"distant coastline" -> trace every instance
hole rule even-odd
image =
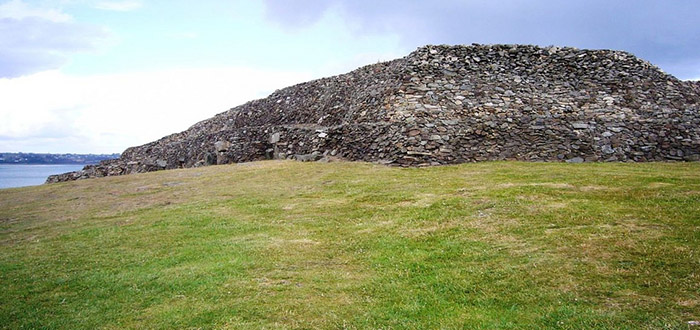
[[[112,154],[59,154],[37,153],[23,153],[0,153],[0,164],[13,164],[36,165],[55,165],[59,164],[72,165],[81,165],[96,164],[103,160],[119,158],[120,154],[116,153]]]

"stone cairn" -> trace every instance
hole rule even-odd
[[[128,148],[119,158],[87,166],[83,170],[49,177],[47,183],[170,169],[271,159],[291,159],[310,161],[333,158],[401,166],[422,166],[494,160],[592,162],[601,161],[700,161],[700,83],[679,80],[627,52],[523,45],[473,45],[469,46],[424,46],[401,59],[365,66],[349,73],[303,83],[276,91],[267,98],[251,101],[196,124],[184,131],[141,146]]]

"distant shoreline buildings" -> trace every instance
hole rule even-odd
[[[112,154],[58,154],[32,153],[23,153],[0,153],[0,164],[71,164],[78,164],[83,165],[92,164],[96,164],[103,160],[119,158],[120,154],[116,153]]]

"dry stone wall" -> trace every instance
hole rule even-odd
[[[187,130],[141,146],[129,148],[117,159],[86,167],[81,171],[50,177],[46,182],[53,182],[188,167],[272,159],[317,160],[330,157],[403,166],[422,166],[490,160],[563,161],[573,162],[606,161],[700,161],[700,83],[681,81],[627,52],[521,45],[475,45],[468,46],[425,46],[401,59],[363,67],[346,74],[307,82],[276,91],[267,98],[249,102],[196,124]]]

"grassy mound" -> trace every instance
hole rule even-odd
[[[700,163],[586,164],[495,162],[415,169],[402,169],[359,163],[309,163],[270,161],[254,163],[157,172],[0,191],[0,326],[10,328],[188,328],[542,328],[687,328],[689,321],[700,320]]]

